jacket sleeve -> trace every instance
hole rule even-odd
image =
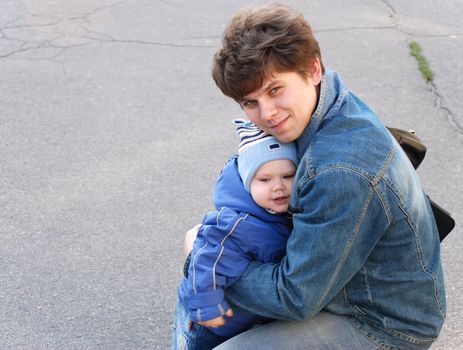
[[[230,307],[224,299],[224,289],[236,281],[248,265],[252,255],[247,250],[249,245],[245,235],[247,214],[240,214],[223,207],[221,211],[208,214],[199,230],[193,249],[187,278],[182,279],[179,289],[179,298],[186,308],[192,321],[206,321],[224,315]]]
[[[287,254],[280,263],[274,264],[251,263],[238,282],[227,290],[227,300],[248,311],[274,318],[291,320],[302,319],[315,315],[329,303],[359,270],[388,225],[388,221],[379,198],[374,188],[366,178],[344,169],[333,169],[318,175],[310,180],[304,181],[298,191],[299,207],[293,217],[294,226],[286,247]],[[343,184],[334,188],[333,184]]]

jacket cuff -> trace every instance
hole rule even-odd
[[[197,309],[191,310],[194,311],[190,315],[191,320],[194,322],[201,322],[206,321],[222,316],[224,316],[230,307],[228,303],[225,300],[221,303],[213,306]]]
[[[212,291],[197,293],[199,294],[179,294],[182,302],[186,308],[190,317],[193,322],[198,322],[210,320],[224,315],[230,307],[228,303],[224,299],[224,289],[218,289]]]

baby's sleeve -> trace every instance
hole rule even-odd
[[[180,301],[184,304],[192,320],[198,322],[209,320],[224,315],[230,307],[224,298],[224,289],[234,283],[241,275],[248,265],[252,257],[249,251],[249,244],[245,235],[247,214],[238,213],[223,207],[220,211],[208,214],[199,230],[193,249],[187,278],[183,279],[179,288]]]

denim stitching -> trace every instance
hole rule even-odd
[[[363,222],[369,205],[371,201],[372,195],[371,187],[368,192],[367,197],[363,206],[359,220],[356,224],[353,232],[344,251],[344,253],[337,266],[335,271],[332,276],[316,307],[316,309],[319,309],[324,299],[328,293],[335,281],[338,277],[339,273],[348,257],[353,244],[356,238],[361,226]]]
[[[399,202],[399,206],[402,211],[406,216],[411,229],[415,238],[415,244],[419,259],[419,262],[423,272],[431,278],[433,282],[434,290],[434,297],[436,302],[438,306],[439,311],[444,318],[446,313],[444,308],[442,304],[440,294],[438,290],[438,285],[437,276],[429,270],[424,262],[422,251],[422,246],[416,231],[416,226],[415,222],[411,220],[407,207],[402,199],[403,195],[391,184],[387,181],[384,181],[388,187],[397,197]]]
[[[353,327],[357,330],[363,335],[369,339],[372,343],[378,347],[377,350],[381,350],[386,348],[381,347],[384,345],[382,341],[375,336],[370,333],[362,328],[360,324],[356,319],[351,317],[347,317],[347,319]]]
[[[407,221],[412,229],[415,239],[415,244],[419,259],[419,262],[423,272],[431,278],[433,282],[434,292],[434,297],[439,309],[439,311],[445,319],[445,310],[442,305],[441,300],[439,296],[437,277],[432,271],[430,271],[425,263],[423,256],[423,251],[421,242],[418,235],[416,231],[416,225],[414,221],[412,221],[410,216],[408,212],[405,208],[404,204],[400,196],[398,201],[400,201],[399,205],[401,209],[407,217]]]
[[[359,321],[354,318],[349,317],[348,319],[351,324],[360,332],[376,345],[379,348],[376,350],[397,350],[397,347],[394,346],[386,343],[386,342],[382,340],[362,327],[362,325]]]
[[[384,195],[383,191],[379,185],[379,181],[376,186],[373,187],[375,191],[383,209],[385,213],[386,218],[389,225],[393,222],[393,217],[391,209],[388,201],[386,196]]]

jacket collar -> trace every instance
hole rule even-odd
[[[329,112],[331,112],[333,107],[339,99],[339,94],[347,92],[340,77],[336,72],[326,69],[321,81],[319,98],[316,110],[312,115],[307,126],[300,137],[296,141],[298,149],[298,158],[301,159],[318,131],[321,127],[324,120],[331,116]]]

